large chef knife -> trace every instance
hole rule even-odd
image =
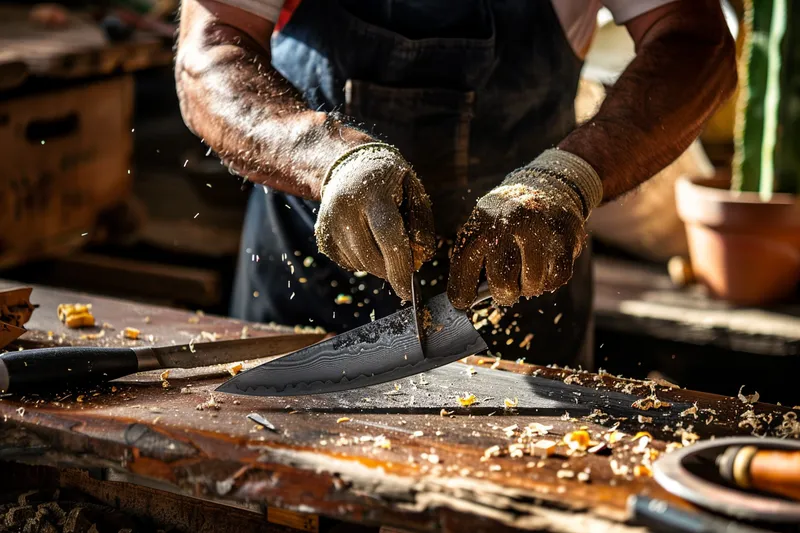
[[[418,374],[485,350],[487,346],[464,312],[454,308],[444,293],[433,297],[418,309],[416,303],[392,314],[319,343],[251,369],[236,376],[221,385],[217,390],[226,393],[259,396],[287,396],[335,392],[374,385]],[[488,288],[482,284],[477,302],[489,297]]]
[[[49,392],[61,390],[73,386],[82,386],[100,383],[142,371],[172,368],[189,368],[236,362],[283,354],[308,346],[324,338],[324,334],[293,334],[160,347],[140,346],[129,348],[82,346],[47,348],[15,351],[0,355],[0,392]]]

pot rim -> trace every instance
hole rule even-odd
[[[708,199],[723,203],[752,204],[770,204],[791,206],[796,205],[800,208],[800,196],[789,193],[774,193],[769,201],[762,200],[757,192],[734,192],[726,187],[730,180],[718,172],[713,177],[691,176],[681,176],[678,180],[679,186],[692,188],[695,194],[701,195]]]

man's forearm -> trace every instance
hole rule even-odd
[[[299,91],[270,66],[269,52],[245,32],[217,20],[205,4],[185,2],[182,11],[182,21],[176,65],[176,79],[182,112],[187,125],[210,146],[231,169],[253,181],[310,199],[319,199],[321,182],[327,170],[341,154],[349,148],[373,140],[366,134],[346,126],[334,116],[308,109]]]
[[[655,174],[678,157],[700,133],[705,122],[717,108],[734,90],[736,82],[734,45],[720,14],[718,0],[683,0],[679,9],[655,23],[641,41],[636,57],[611,89],[596,116],[570,134],[558,147],[580,156],[592,165],[602,179],[605,202],[631,190]]]

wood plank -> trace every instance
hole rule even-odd
[[[730,350],[777,356],[800,356],[800,304],[779,305],[768,308],[744,308],[707,297],[699,286],[682,289],[675,288],[665,272],[627,261],[598,257],[594,261],[595,275],[595,296],[594,307],[597,327],[606,330],[652,336],[656,338],[700,345],[711,345]]]
[[[156,374],[139,374],[108,387],[60,395],[0,398],[0,459],[40,464],[110,469],[167,485],[184,494],[226,502],[264,502],[272,506],[367,524],[392,526],[413,531],[449,531],[497,532],[517,530],[558,531],[584,530],[627,531],[625,501],[630,494],[643,493],[675,501],[646,476],[633,476],[633,466],[643,460],[629,436],[605,455],[567,453],[562,445],[558,455],[542,461],[530,456],[513,457],[508,450],[532,422],[551,426],[546,437],[559,442],[564,435],[583,426],[598,441],[615,426],[629,435],[645,429],[658,438],[647,448],[657,455],[687,431],[701,435],[749,434],[753,428],[739,424],[751,407],[735,399],[609,376],[502,362],[497,369],[488,368],[493,360],[472,358],[475,374],[459,363],[401,381],[399,391],[392,383],[340,394],[290,398],[264,398],[215,395],[217,409],[204,404],[225,377],[217,370],[170,374],[166,388]],[[57,301],[91,301],[99,317],[109,317],[124,327],[149,316],[160,343],[176,340],[190,326],[235,336],[244,324],[217,317],[200,317],[201,324],[189,324],[190,313],[36,287],[32,298],[42,304],[29,323],[31,329],[54,326],[49,312]],[[751,409],[763,416],[763,431],[775,432],[786,409],[759,403]],[[654,393],[670,407],[643,412],[632,407],[633,400]],[[266,431],[245,418],[256,411],[276,426],[277,432]],[[468,392],[478,396],[478,404],[462,408],[456,397]],[[49,342],[41,330],[30,332],[30,345]],[[505,398],[517,398],[517,408],[504,409]],[[680,412],[696,403],[698,418]],[[577,481],[576,473],[589,471],[588,483]],[[84,342],[68,331],[63,342]],[[627,475],[614,472],[622,465],[629,468]],[[485,454],[496,445],[499,456]],[[640,421],[639,414],[653,419]]]

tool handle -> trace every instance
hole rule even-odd
[[[63,390],[68,387],[96,384],[137,372],[140,369],[136,351],[127,348],[86,347],[82,346],[34,349],[10,352],[0,356],[0,391],[15,393],[54,391]]]
[[[800,451],[778,450],[769,450],[761,449],[756,446],[736,446],[728,448],[720,457],[718,461],[721,476],[741,489],[753,489],[785,497],[796,500],[800,500]]]
[[[640,495],[631,495],[627,503],[630,516],[633,522],[646,527],[652,531],[668,533],[715,533],[719,532],[734,533],[770,533],[769,531],[742,524],[706,513],[697,512],[681,509],[662,500],[654,499]]]
[[[766,450],[760,450],[751,458],[749,472],[752,488],[766,492],[780,495],[795,500],[800,500],[800,451]]]

